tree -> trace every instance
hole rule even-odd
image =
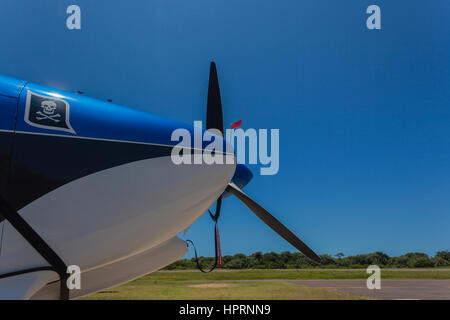
[[[343,259],[341,258],[345,256],[344,254],[345,253],[340,252],[334,255],[339,259]]]
[[[376,253],[369,254],[369,264],[379,265],[383,266],[387,264],[390,259],[390,257],[382,252],[374,252]]]
[[[370,265],[388,266],[406,268],[443,267],[450,266],[450,251],[438,251],[432,259],[426,253],[414,252],[396,257],[390,257],[386,254],[382,252],[377,252],[344,257],[346,256],[341,252],[335,254],[336,259],[329,255],[321,255],[321,263],[319,264],[309,259],[303,254],[299,252],[290,252],[286,251],[279,254],[274,252],[265,253],[257,252],[247,256],[243,254],[227,255],[222,257],[223,268],[228,269],[260,268],[269,269],[302,268],[307,268],[319,266],[335,266],[351,268],[364,268]],[[180,270],[191,269],[197,269],[195,258],[178,260],[163,269],[171,270],[180,269]],[[202,267],[207,268],[211,266],[214,262],[214,257],[199,257],[199,262]]]
[[[263,254],[262,259],[263,257],[263,262],[266,268],[271,269],[278,269],[285,268],[285,266],[280,257],[277,253],[273,252],[269,252],[271,253],[267,253]]]
[[[432,259],[434,267],[441,267],[450,266],[450,262],[445,260],[442,258],[438,256],[437,256]]]
[[[231,260],[224,265],[224,267],[232,269],[241,269],[246,268],[248,267],[247,256],[243,254],[235,254],[231,259]]]
[[[415,258],[409,262],[409,266],[412,267],[418,268],[429,267],[433,267],[434,265],[433,261],[431,260],[427,257],[418,257],[420,258]]]
[[[442,259],[446,261],[450,264],[450,253],[447,249],[446,251],[441,251],[437,252],[436,256],[434,256]]]
[[[261,268],[265,267],[263,265],[262,252],[257,252],[255,253],[254,253],[248,257],[248,262],[249,268]]]
[[[327,254],[324,254],[320,256],[321,260],[321,265],[325,266],[328,265],[335,265],[336,263],[335,259],[331,256]]]

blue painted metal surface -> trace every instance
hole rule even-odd
[[[0,74],[0,110],[1,114],[0,119],[0,129],[5,130],[14,130],[15,121],[17,110],[17,104],[18,98],[20,94],[26,83],[25,81],[19,80],[13,78],[2,76]]]
[[[236,167],[235,172],[231,180],[232,182],[242,189],[243,188],[250,182],[253,177],[252,173],[246,165],[242,164],[237,164]],[[223,199],[231,195],[228,191],[224,191],[222,195]]]
[[[169,145],[175,145],[178,143],[171,140],[171,135],[174,130],[178,128],[184,128],[193,134],[193,126],[176,121],[170,120],[141,111],[107,102],[72,93],[50,88],[32,83],[28,83],[22,92],[20,99],[17,125],[16,130],[21,131],[43,133],[49,133],[67,135],[74,135],[73,133],[65,132],[54,132],[53,130],[38,128],[30,125],[24,121],[27,93],[30,91],[36,94],[57,98],[66,101],[70,106],[70,122],[77,136],[85,137],[128,141]]]
[[[178,141],[171,141],[172,132],[176,129],[186,129],[194,140],[194,129],[193,125],[157,116],[152,114],[104,101],[91,98],[81,95],[60,90],[0,75],[0,103],[2,115],[0,122],[0,130],[13,130],[14,124],[11,120],[11,110],[15,109],[14,105],[19,98],[17,113],[17,120],[15,130],[23,132],[63,135],[116,140],[167,145],[172,146],[178,144]],[[27,96],[30,91],[35,94],[63,100],[70,106],[70,123],[76,133],[66,132],[33,126],[25,121]],[[211,142],[202,140],[202,148],[206,147]],[[208,132],[201,130],[202,134],[212,135]],[[223,142],[223,151],[227,145]],[[191,145],[194,146],[193,139]]]
[[[41,159],[30,163],[25,163],[30,157],[36,160],[37,154],[27,154],[34,151],[34,144],[38,143],[42,151],[51,158],[57,156],[51,150],[57,148],[60,157],[71,152],[76,153],[70,157],[76,160],[86,168],[94,170],[101,170],[89,162],[79,162],[80,157],[87,157],[86,151],[93,156],[92,146],[84,143],[69,143],[73,139],[65,141],[61,140],[61,136],[80,137],[107,140],[144,143],[151,145],[175,146],[180,142],[171,140],[174,129],[186,129],[191,135],[191,147],[204,149],[211,141],[200,141],[200,145],[194,145],[194,126],[122,106],[76,94],[8,77],[0,76],[0,131],[3,131],[1,151],[2,163],[8,163],[8,159],[12,159],[12,166],[26,167],[29,172],[40,172],[45,179],[50,178],[49,174],[44,173],[45,164],[50,160]],[[34,118],[38,112],[44,117],[41,102],[46,101],[60,101],[65,107],[69,118],[71,129],[65,131],[51,126],[52,121],[48,120],[49,126],[42,126],[37,122],[30,121],[30,96],[39,98],[35,107]],[[96,159],[110,166],[115,164],[106,159],[117,159],[123,162],[130,161],[141,157],[135,152],[142,152],[142,157],[146,157],[161,155],[162,150],[144,149],[128,149],[116,146],[112,147],[103,143],[98,150],[108,149],[105,159],[101,160],[98,154]],[[241,188],[248,184],[253,175],[245,165],[238,164],[232,181]],[[52,177],[52,181],[64,182],[61,176],[68,177],[69,168],[62,167],[60,173],[61,177]],[[9,155],[12,140],[11,135],[17,132],[16,143],[16,151],[13,155]],[[34,193],[30,193],[31,200],[48,191],[41,188],[33,188]],[[197,130],[203,135],[214,136],[215,139],[223,139],[201,129]],[[81,174],[87,174],[79,170],[71,176],[77,177]],[[227,151],[227,144],[222,140],[223,151]],[[121,159],[130,152],[130,159]],[[28,137],[22,133],[31,133],[35,134]],[[70,165],[68,159],[61,162]],[[62,120],[63,116],[59,113],[58,120]],[[7,170],[1,175],[7,177]],[[41,148],[46,147],[47,153]],[[116,152],[126,152],[121,155]],[[18,175],[20,170],[16,168]],[[18,207],[24,204],[18,203]]]

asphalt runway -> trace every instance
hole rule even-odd
[[[381,279],[381,289],[377,289],[369,290],[366,285],[366,279],[347,279],[345,280],[284,280],[287,282],[300,285],[330,290],[333,289],[345,293],[373,299],[394,300],[398,299],[403,300],[415,299],[422,300],[450,300],[450,280],[436,280],[422,279],[418,280],[410,279]]]

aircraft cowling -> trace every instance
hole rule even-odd
[[[11,78],[0,77],[0,102],[2,110],[8,108],[9,118],[1,121],[0,134],[1,150],[9,164],[0,179],[5,197],[10,204],[68,265],[79,265],[83,272],[123,260],[149,250],[174,237],[201,216],[223,192],[235,172],[236,164],[174,164],[171,157],[172,149],[179,141],[171,141],[171,135],[174,130],[182,128],[194,135],[195,127],[111,103]],[[9,272],[48,264],[12,226],[0,217],[0,223],[4,223],[2,251],[0,257],[0,273]],[[204,148],[210,142],[202,142],[200,149]],[[223,151],[230,147],[223,143]]]

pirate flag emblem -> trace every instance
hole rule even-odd
[[[70,124],[70,106],[68,102],[61,99],[53,98],[55,97],[44,96],[28,91],[27,95],[25,115],[25,122],[32,126],[54,130],[58,130],[75,133]]]

